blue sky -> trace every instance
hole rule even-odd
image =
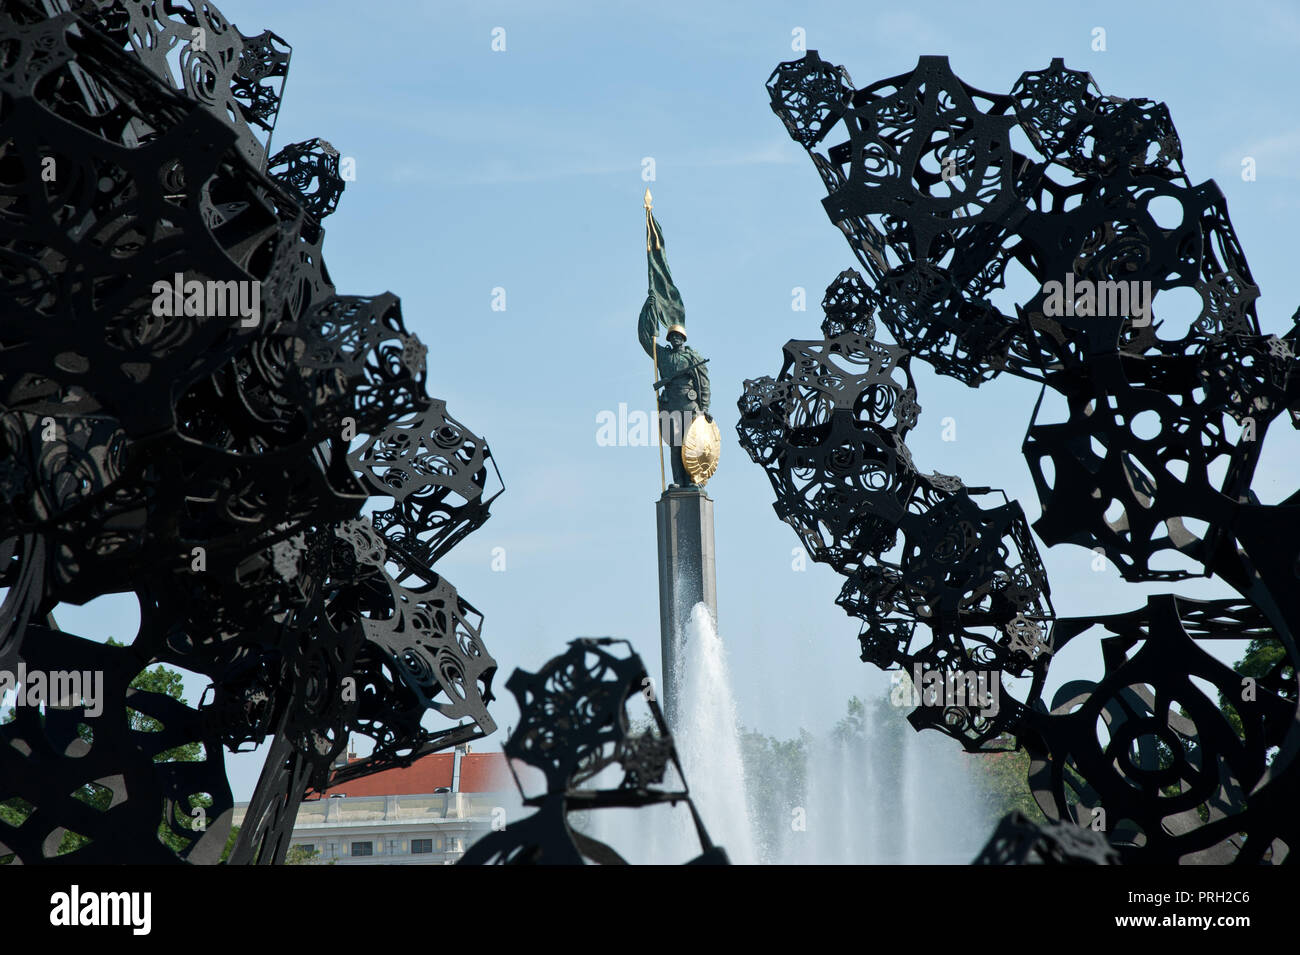
[[[504,728],[517,714],[503,683],[515,666],[534,670],[575,635],[628,637],[656,672],[659,658],[654,511],[660,472],[654,447],[602,447],[595,440],[600,411],[649,407],[651,368],[634,335],[645,287],[642,193],[650,185],[694,346],[710,359],[714,409],[724,440],[721,467],[708,489],[715,500],[720,630],[728,645],[740,718],[748,725],[781,736],[829,727],[851,696],[883,693],[888,677],[857,660],[856,623],[833,605],[841,579],[826,567],[791,568],[798,539],[772,512],[770,485],[735,442],[736,403],[744,379],[777,372],[786,339],[817,337],[823,289],[854,257],[819,205],[825,193],[813,166],[770,110],[764,83],[777,63],[795,58],[791,31],[804,29],[808,48],[847,68],[858,86],[910,70],[922,54],[945,54],[967,84],[998,93],[1055,56],[1092,74],[1104,93],[1167,102],[1182,140],[1190,178],[1218,180],[1262,294],[1259,313],[1266,332],[1284,332],[1300,298],[1288,221],[1300,213],[1300,119],[1293,109],[1300,15],[1292,4],[929,4],[882,11],[879,3],[818,4],[404,3],[386,20],[356,2],[225,0],[220,8],[246,35],[270,28],[293,44],[292,61],[273,146],[322,136],[355,161],[356,175],[326,226],[325,258],[341,294],[400,294],[406,323],[429,347],[429,388],[459,420],[489,440],[506,485],[489,522],[452,552],[439,568],[485,616],[484,640],[502,667],[494,713]],[[1034,520],[1039,510],[1019,448],[1038,389],[1008,378],[974,391],[914,363],[922,415],[908,443],[919,466],[1008,490]],[[1092,572],[1089,552],[1066,546],[1044,552],[1058,614],[1133,610],[1165,587],[1125,585],[1112,570]],[[1272,502],[1294,489],[1296,433],[1279,425],[1270,434],[1255,491]],[[119,598],[57,613],[65,628],[98,637],[133,633],[131,601]],[[229,760],[237,799],[248,799],[262,754]],[[1080,653],[1055,665],[1052,682],[1096,672],[1096,659]],[[1223,593],[1209,582],[1191,581],[1174,588],[1190,597]],[[808,311],[791,311],[795,287],[807,289]],[[1257,180],[1241,180],[1241,159],[1255,157]],[[957,440],[941,441],[941,420],[952,416]],[[1091,49],[1095,26],[1106,29],[1106,51]],[[491,310],[494,288],[505,289],[506,310]],[[495,27],[505,28],[505,51],[491,50]],[[506,570],[490,568],[496,547],[505,548]],[[655,182],[641,178],[645,157],[654,158]],[[498,749],[503,732],[478,748]],[[190,680],[191,703],[203,686]]]

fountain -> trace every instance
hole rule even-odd
[[[727,650],[707,607],[701,603],[691,609],[684,638],[677,642],[677,719],[672,731],[695,805],[716,841],[725,847],[733,864],[967,864],[983,844],[989,823],[973,791],[975,782],[960,753],[952,752],[936,734],[916,733],[905,720],[906,710],[883,701],[851,704],[849,717],[808,745],[801,774],[752,752],[747,760],[727,663]],[[660,806],[647,810],[605,809],[575,821],[579,828],[615,848],[632,864],[671,864],[683,862],[699,850],[686,808]],[[765,802],[755,788],[761,781],[776,795]],[[608,786],[614,775],[595,783]]]

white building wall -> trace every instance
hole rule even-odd
[[[292,834],[291,846],[308,846],[314,848],[318,862],[345,865],[368,864],[454,864],[466,849],[495,826],[501,827],[518,817],[519,798],[515,793],[442,793],[417,795],[342,797],[305,801],[301,804]],[[413,853],[413,840],[430,839],[432,852]],[[248,803],[235,806],[234,825],[241,825]],[[370,843],[371,855],[353,853],[365,843]]]

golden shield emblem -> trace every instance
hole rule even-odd
[[[695,417],[686,434],[681,449],[682,460],[688,473],[697,485],[704,486],[716,471],[719,461],[721,444],[719,429],[715,423],[701,415]]]

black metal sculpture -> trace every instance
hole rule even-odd
[[[525,804],[539,811],[481,838],[466,853],[459,864],[627,864],[613,848],[573,828],[568,821],[569,812],[686,802],[703,851],[687,864],[727,864],[725,850],[713,845],[686,789],[681,764],[643,663],[627,641],[604,638],[584,638],[571,641],[567,652],[551,659],[536,675],[517,669],[506,685],[519,701],[520,722],[503,748],[508,758],[539,771],[544,776],[545,791],[531,797],[516,777]],[[627,709],[628,701],[642,695],[652,715],[651,725],[634,732]],[[608,768],[617,766],[624,775],[615,788],[599,789],[584,787]],[[671,766],[683,785],[675,789],[664,780]],[[613,647],[623,647],[626,653],[616,654]]]
[[[1120,863],[1120,854],[1101,833],[1063,821],[1036,823],[1020,811],[1013,811],[999,823],[989,841],[972,863],[976,865],[1112,865]]]
[[[374,740],[373,755],[333,775],[332,782],[354,778],[493,731],[487,708],[496,665],[480,641],[480,617],[432,567],[439,556],[484,522],[500,482],[488,447],[425,394],[425,348],[404,326],[395,296],[337,296],[321,258],[322,224],[343,191],[337,151],[319,139],[291,145],[267,159],[290,52],[274,34],[245,37],[210,5],[107,0],[44,4],[15,0],[0,8],[0,580],[0,670],[103,672],[102,713],[79,698],[17,708],[15,721],[0,726],[0,803],[23,816],[19,825],[0,820],[0,854],[25,862],[216,862],[230,831],[232,800],[219,750],[271,740],[268,758],[229,861],[280,863],[303,792],[331,782],[331,765],[353,732]],[[109,593],[133,593],[140,603],[140,630],[128,646],[108,646],[60,631],[50,611]],[[212,687],[198,707],[128,687],[140,670],[158,661],[207,677]],[[155,763],[155,756],[191,741],[204,744],[202,761]],[[199,796],[210,799],[206,830],[189,824]],[[160,733],[133,730],[130,710],[158,721]],[[80,798],[92,784],[112,793],[105,806]],[[90,840],[74,852],[59,854],[68,831]],[[158,839],[160,821],[184,846],[178,854]],[[432,730],[422,722],[432,708],[449,722]]]
[[[790,341],[780,375],[746,382],[738,428],[742,444],[774,483],[777,514],[794,527],[811,555],[848,577],[837,603],[862,620],[862,659],[880,666],[940,674],[948,684],[980,671],[996,678],[1001,706],[946,700],[910,715],[915,728],[935,727],[974,751],[1021,745],[1032,754],[1031,788],[1047,816],[1103,829],[1127,859],[1155,862],[1281,862],[1300,839],[1293,807],[1300,792],[1300,721],[1297,714],[1297,630],[1300,626],[1300,492],[1277,505],[1263,505],[1249,489],[1266,429],[1286,409],[1300,428],[1299,324],[1282,337],[1262,334],[1255,312],[1256,288],[1215,183],[1192,185],[1182,166],[1179,140],[1165,105],[1100,95],[1088,74],[1066,69],[1061,60],[1021,77],[1009,95],[983,93],[958,80],[943,57],[923,57],[913,72],[854,90],[847,72],[812,53],[777,68],[768,83],[773,109],[809,153],[828,190],[824,205],[871,278],[843,272],[827,291],[822,341]],[[917,469],[903,441],[919,410],[908,363],[913,356],[974,388],[1004,373],[1033,380],[1065,396],[1067,420],[1050,424],[1035,407],[1024,445],[1043,513],[1033,526],[1046,544],[1076,543],[1105,556],[1127,581],[1181,580],[1196,566],[1234,586],[1244,600],[1196,601],[1170,594],[1149,598],[1145,609],[1104,617],[1056,618],[1044,570],[1019,503],[980,504],[992,491]],[[1065,685],[1048,704],[1042,694],[1053,655],[1085,634],[1099,634],[1106,675]],[[1211,639],[1274,641],[1283,651],[1267,676],[1247,680],[1197,645]],[[1158,296],[1175,287],[1198,291],[1200,314],[1179,315]],[[1032,677],[1025,699],[1015,701],[1000,683],[1003,675]],[[876,313],[898,345],[874,341]],[[1011,132],[1019,129],[1038,156],[1018,153]],[[1013,309],[993,304],[1023,286]],[[1010,267],[1026,278],[1006,287]]]

